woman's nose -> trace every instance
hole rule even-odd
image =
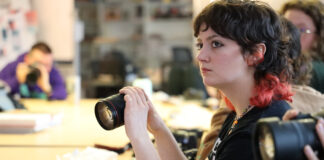
[[[208,57],[204,48],[201,48],[201,49],[198,53],[196,57],[198,61],[208,61]]]

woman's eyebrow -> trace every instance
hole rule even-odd
[[[210,36],[206,39],[209,41],[216,37],[217,37],[219,36],[215,34]]]
[[[219,37],[219,35],[215,34],[213,35],[212,35],[208,37],[207,36],[207,41],[209,41],[216,37]],[[201,38],[197,38],[197,41],[202,41]]]

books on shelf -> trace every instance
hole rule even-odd
[[[60,124],[63,117],[63,113],[44,113],[24,112],[2,112],[4,113],[0,113],[0,133],[31,133],[43,130],[52,126],[54,126]]]

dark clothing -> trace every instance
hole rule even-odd
[[[281,119],[284,114],[290,107],[288,103],[282,100],[280,101],[274,101],[268,106],[264,108],[255,107],[247,113],[242,118],[238,120],[238,122],[232,132],[228,135],[229,130],[235,118],[236,114],[235,112],[231,112],[228,116],[224,123],[218,138],[214,146],[212,151],[208,157],[211,160],[215,158],[217,160],[253,160],[252,139],[252,132],[254,127],[256,123],[260,118],[271,117],[275,116]]]
[[[310,85],[311,87],[319,91],[323,94],[324,94],[324,63],[321,61],[316,61],[312,62],[312,77]]]
[[[21,88],[28,88],[28,92],[30,92],[34,94],[38,94],[38,95],[43,92],[40,87],[36,86],[38,85],[24,87],[27,86],[24,84],[20,85],[16,77],[16,69],[18,64],[24,61],[24,58],[27,53],[20,55],[15,61],[14,61],[8,64],[0,73],[0,79],[4,81],[10,86],[11,90],[11,94],[19,94],[23,97],[25,96],[20,93]],[[65,99],[67,95],[66,89],[65,88],[65,84],[62,77],[59,73],[57,69],[53,66],[49,74],[50,84],[52,88],[52,95],[47,98],[52,99]],[[32,97],[25,97],[28,98],[34,98]]]

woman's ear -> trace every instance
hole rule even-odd
[[[255,46],[255,50],[250,54],[247,54],[245,57],[246,63],[247,61],[248,66],[255,66],[262,62],[264,59],[264,55],[266,51],[266,47],[264,43],[260,43]]]

